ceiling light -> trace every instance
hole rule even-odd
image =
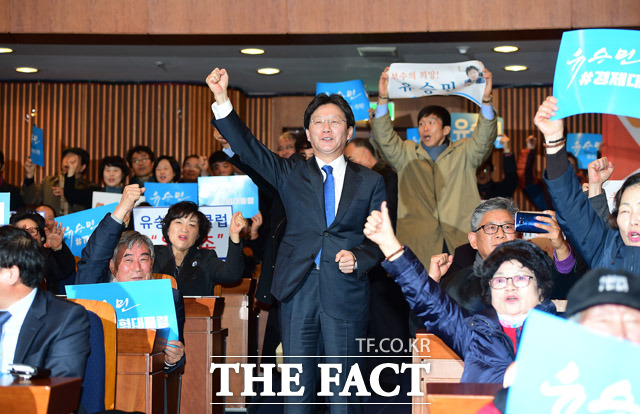
[[[14,50],[10,48],[0,47],[0,53],[12,53],[13,51]]]
[[[266,52],[262,49],[256,48],[245,48],[240,50],[241,53],[249,55],[258,55],[263,54]]]
[[[511,65],[504,67],[504,70],[507,71],[517,72],[522,71],[528,70],[528,68],[527,66],[519,65]]]
[[[19,67],[15,69],[17,72],[24,73],[34,73],[38,72],[38,69],[33,67]]]
[[[258,73],[264,75],[274,75],[280,73],[280,70],[276,68],[261,68],[257,70]]]
[[[494,53],[495,52],[502,53],[510,53],[518,51],[520,49],[516,46],[505,45],[503,46],[498,46],[493,48]]]

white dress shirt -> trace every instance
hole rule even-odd
[[[34,288],[29,294],[11,305],[7,310],[11,313],[11,317],[4,325],[2,329],[2,335],[0,338],[0,350],[1,370],[4,374],[9,372],[9,365],[13,363],[14,357],[19,335],[25,318],[35,298],[38,289]]]

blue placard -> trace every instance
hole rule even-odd
[[[149,183],[145,183],[145,198],[148,203],[155,207],[167,207],[182,201],[191,201],[197,204],[198,202],[198,184],[194,183]]]
[[[407,128],[406,132],[407,136],[407,140],[410,140],[415,142],[419,144],[420,142],[420,138],[419,131],[417,127],[412,127],[414,128]]]
[[[479,115],[478,113],[451,113],[451,128],[450,139],[452,143],[462,138],[471,138],[473,132],[477,123]],[[494,143],[494,148],[502,150],[503,146],[500,141],[503,134],[503,128],[504,122],[502,117],[498,117],[497,126],[498,134]]]
[[[198,177],[198,189],[199,205],[204,206],[214,206],[231,205],[234,213],[237,211],[241,211],[244,218],[250,218],[257,214],[259,210],[258,188],[248,176],[244,175],[236,175],[234,176],[224,176],[202,177]]]
[[[108,205],[94,208],[70,214],[56,218],[56,222],[61,223],[65,228],[64,236],[63,240],[67,245],[75,256],[81,257],[81,253],[88,241],[90,236],[107,213],[112,213],[117,205],[117,203],[113,203]]]
[[[555,70],[553,93],[558,100],[559,110],[553,120],[581,113],[603,113],[640,118],[640,106],[637,104],[640,98],[640,54],[636,54],[636,50],[640,45],[640,31],[612,29],[590,29],[566,32],[563,34]]]
[[[31,136],[31,143],[30,158],[33,164],[44,167],[44,152],[43,133],[43,129],[33,126]]]
[[[107,302],[113,306],[116,311],[117,321],[117,328],[126,329],[156,329],[160,337],[167,340],[179,340],[178,326],[170,279],[160,279],[158,280],[150,280],[66,286],[67,297],[74,299],[87,299]]]
[[[613,412],[640,413],[640,372],[638,368],[638,355],[640,355],[640,346],[627,341],[595,333],[573,322],[535,310],[527,317],[516,359],[517,365],[515,380],[509,390],[506,412],[522,414],[555,413],[594,413]]]
[[[10,193],[0,193],[0,208],[1,206],[0,215],[0,226],[4,225],[9,224],[10,216]]]
[[[567,136],[567,150],[573,154],[578,159],[578,169],[587,169],[589,163],[597,159],[597,152],[602,142],[602,134],[573,133],[569,133]]]
[[[363,80],[350,80],[350,81],[331,83],[324,83],[318,82],[316,85],[316,94],[326,93],[327,94],[339,94],[348,102],[353,112],[356,121],[367,120],[369,119],[368,108],[369,110],[369,101]]]

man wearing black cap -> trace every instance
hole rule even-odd
[[[599,268],[586,273],[573,287],[568,294],[565,316],[595,331],[625,339],[640,345],[640,277],[624,270],[613,270]]]
[[[87,151],[81,148],[74,147],[70,147],[63,150],[62,155],[62,165],[60,174],[45,177],[40,184],[36,185],[34,180],[35,166],[29,158],[25,163],[25,178],[22,188],[22,195],[26,204],[33,205],[47,204],[51,206],[62,215],[79,211],[85,208],[80,204],[76,204],[70,205],[64,197],[64,178],[71,163],[80,164],[76,171],[75,189],[82,189],[95,185],[87,180],[83,175],[89,163],[89,155]]]

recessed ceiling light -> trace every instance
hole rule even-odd
[[[280,73],[280,70],[276,68],[261,68],[257,70],[258,73],[264,75],[274,75]]]
[[[258,55],[263,54],[266,52],[262,49],[256,48],[245,48],[240,50],[241,53],[251,55]]]
[[[34,73],[38,72],[38,69],[33,67],[19,67],[15,69],[17,72],[26,73]]]
[[[10,48],[0,47],[0,53],[12,53],[13,51],[14,50]]]
[[[522,71],[528,70],[528,68],[527,66],[519,65],[511,65],[504,67],[504,70],[507,71],[517,72]]]
[[[503,46],[498,46],[493,48],[494,53],[495,52],[504,53],[510,53],[518,51],[520,49],[516,46],[505,45]]]

